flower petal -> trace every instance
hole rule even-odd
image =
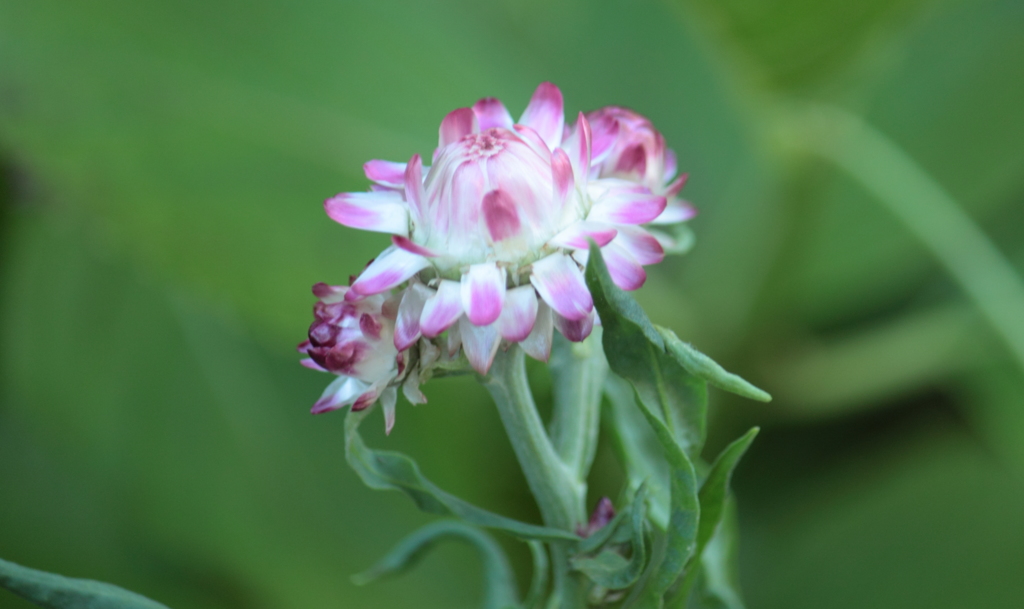
[[[311,358],[305,358],[300,360],[300,364],[305,367],[317,371],[326,372],[327,370],[318,364]]]
[[[688,221],[697,215],[697,210],[691,203],[676,199],[668,204],[662,213],[649,223],[658,225],[671,224]]]
[[[408,401],[414,405],[427,403],[427,399],[420,389],[419,367],[414,367],[409,373],[402,385],[402,391]]]
[[[345,296],[346,301],[355,301],[361,297],[381,293],[408,279],[421,270],[430,265],[429,261],[425,258],[396,247],[392,246],[383,251],[359,276]]]
[[[492,241],[497,242],[520,235],[521,225],[516,203],[508,192],[500,189],[495,189],[484,195],[481,205],[484,220]]]
[[[589,249],[589,239],[593,239],[598,245],[603,247],[614,239],[618,232],[616,228],[608,224],[589,221],[578,221],[551,239],[548,243],[554,246],[573,249]]]
[[[413,345],[421,335],[420,319],[426,300],[433,295],[433,291],[419,283],[413,283],[404,293],[398,310],[394,333],[394,345],[397,350],[404,351]]]
[[[635,226],[620,226],[617,238],[613,242],[613,244],[624,249],[640,264],[645,266],[660,263],[665,257],[664,249],[656,238],[643,228]]]
[[[406,164],[382,160],[371,160],[363,165],[365,176],[370,180],[377,183],[391,187],[401,187],[403,183],[406,169]]]
[[[502,102],[493,97],[489,97],[478,100],[472,108],[477,120],[480,131],[496,127],[507,129],[512,129],[513,123],[512,117]]]
[[[562,145],[568,154],[577,180],[577,185],[581,187],[585,186],[591,163],[591,141],[592,137],[590,124],[582,112],[578,116],[576,124],[571,134]]]
[[[533,327],[528,337],[519,343],[525,352],[536,360],[547,362],[550,356],[553,334],[553,324],[551,308],[545,302],[539,302],[537,314]]]
[[[439,257],[442,255],[433,250],[424,246],[420,245],[405,237],[393,235],[391,240],[395,246],[407,252],[421,256],[432,258]]]
[[[556,148],[552,154],[551,159],[552,176],[553,178],[554,202],[557,208],[562,208],[572,192],[574,184],[574,170],[571,161],[565,151],[560,148]]]
[[[442,280],[435,294],[426,301],[420,319],[420,328],[423,335],[429,338],[435,337],[443,332],[455,323],[463,313],[461,298],[461,286],[459,282],[447,280]]]
[[[478,131],[476,116],[471,108],[459,108],[449,113],[443,120],[439,129],[439,147],[443,147],[455,142],[467,135]]]
[[[497,320],[501,312],[506,288],[506,271],[493,263],[473,264],[466,273],[461,276],[461,298],[462,306],[469,319],[474,325],[481,326],[490,324]]]
[[[330,218],[343,225],[352,228],[396,234],[406,236],[409,232],[409,218],[408,207],[398,194],[393,192],[361,192],[357,193],[342,193],[324,201],[325,211]]]
[[[396,413],[397,391],[395,387],[389,387],[384,389],[380,396],[380,400],[385,421],[385,434],[389,435],[394,426]]]
[[[548,81],[540,84],[534,93],[526,109],[518,122],[531,128],[537,132],[551,150],[555,149],[562,140],[564,122],[564,104],[562,94],[558,87]]]
[[[581,272],[575,262],[565,254],[556,253],[534,263],[530,279],[540,295],[556,312],[571,320],[579,320],[586,316],[593,308],[593,302]]]
[[[667,205],[667,197],[655,195],[645,187],[620,180],[607,179],[596,181],[600,183],[597,188],[591,189],[591,195],[596,201],[586,219],[607,222],[618,224],[642,224],[652,221],[662,213]]]
[[[422,160],[419,154],[414,154],[406,166],[402,179],[402,183],[404,186],[406,200],[414,218],[422,218],[424,195],[424,190],[422,173],[423,169]]]
[[[688,173],[684,173],[673,181],[666,187],[665,192],[666,196],[671,198],[678,194],[687,183],[689,175]]]
[[[552,151],[538,133],[528,126],[516,124],[513,128],[517,135],[535,152],[545,161],[549,161],[551,158]]]
[[[575,342],[580,342],[587,338],[592,332],[596,316],[593,310],[589,315],[579,320],[574,321],[566,319],[556,313],[554,316],[554,326],[569,340]]]
[[[620,127],[619,121],[612,115],[598,112],[592,113],[589,119],[591,130],[591,165],[599,165],[612,149],[618,138]]]
[[[674,151],[671,149],[666,148],[664,155],[664,168],[663,181],[667,182],[675,177],[678,169],[678,164],[677,157]],[[687,176],[687,175],[685,174],[680,178],[684,184]]]
[[[502,311],[496,323],[499,333],[504,339],[514,342],[519,342],[527,339],[534,327],[538,311],[538,300],[534,289],[532,285],[518,287],[507,291]]]
[[[472,367],[481,374],[486,374],[493,360],[500,342],[500,336],[495,324],[480,326],[475,325],[466,317],[462,317],[459,322],[459,328],[464,352]]]
[[[620,288],[627,291],[635,290],[642,286],[646,279],[646,273],[642,266],[621,246],[614,241],[602,249],[602,254],[612,280]]]
[[[370,388],[370,384],[355,378],[346,376],[338,376],[325,390],[318,401],[314,405],[311,410],[312,415],[335,410],[353,403]]]
[[[448,330],[446,343],[449,358],[454,358],[458,353],[462,345],[462,341],[460,329],[460,324],[454,324]]]

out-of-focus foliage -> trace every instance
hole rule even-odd
[[[22,565],[124,585],[172,607],[470,607],[481,597],[478,560],[469,547],[443,545],[415,571],[381,585],[357,588],[348,580],[426,518],[399,497],[367,491],[344,463],[343,416],[307,415],[326,378],[298,367],[293,350],[308,322],[314,281],[343,282],[379,250],[384,238],[338,227],[324,217],[319,202],[336,192],[363,189],[362,161],[430,153],[440,117],[487,94],[501,97],[517,114],[539,80],[556,81],[572,109],[625,104],[653,118],[692,176],[686,192],[699,208],[694,252],[658,266],[637,296],[652,319],[774,395],[771,405],[739,403],[712,389],[709,455],[754,423],[763,430],[732,480],[740,507],[742,580],[749,607],[1016,607],[1024,596],[1024,441],[1024,373],[955,282],[884,205],[826,162],[779,152],[773,108],[792,99],[831,103],[860,115],[902,149],[955,199],[1021,274],[1024,262],[1024,9],[1019,0],[907,0],[842,3],[806,0],[489,2],[92,1],[0,0],[0,198],[0,554]],[[415,455],[428,479],[480,506],[521,520],[538,521],[487,393],[469,381],[445,379],[427,386],[428,405],[400,404],[396,431],[385,439],[377,416],[363,424],[370,443]],[[591,488],[614,495],[624,475],[600,452]],[[529,580],[529,554],[510,544],[521,587]],[[28,606],[0,592],[0,607]]]

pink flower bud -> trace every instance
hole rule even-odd
[[[309,356],[303,363],[308,367],[333,373],[339,376],[312,409],[314,413],[326,412],[352,404],[354,410],[370,406],[393,379],[400,373],[401,357],[394,345],[394,321],[384,314],[385,295],[377,295],[350,302],[344,299],[350,288],[342,286],[330,286],[321,283],[314,286],[313,292],[320,299],[314,306],[314,321],[310,327],[307,340],[299,346],[299,351]]]

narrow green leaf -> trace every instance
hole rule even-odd
[[[726,501],[723,518],[701,558],[700,583],[696,597],[700,609],[745,609],[740,592],[738,561],[739,537],[737,513],[735,499],[730,496]]]
[[[549,581],[549,560],[545,545],[537,541],[528,541],[533,561],[533,574],[529,590],[523,604],[524,609],[541,609]]]
[[[666,351],[663,338],[634,299],[612,282],[598,247],[593,243],[586,272],[586,280],[603,325],[603,347],[611,370],[631,383],[640,399],[652,410],[660,414],[676,439],[693,458],[699,454],[705,438],[707,398],[705,381],[689,373]]]
[[[671,499],[669,525],[666,531],[666,548],[664,558],[651,577],[639,606],[644,607],[661,607],[663,597],[682,572],[695,547],[701,508],[698,498],[696,476],[693,466],[682,447],[677,443],[668,428],[640,399],[637,404],[654,431],[665,452],[671,469],[670,484]]]
[[[705,550],[721,523],[729,496],[729,486],[734,469],[759,432],[759,428],[755,427],[727,446],[718,456],[712,466],[698,493],[701,509],[701,516],[698,530],[696,550],[687,565],[684,581],[675,595],[681,602],[680,607],[684,606],[700,570],[696,563],[702,559]]]
[[[725,509],[732,474],[736,466],[759,432],[759,427],[753,427],[745,434],[728,445],[717,457],[698,493],[701,509],[701,518],[697,540],[698,552],[704,548],[710,540],[719,524]]]
[[[411,567],[439,542],[446,540],[457,540],[467,542],[480,552],[485,580],[485,595],[482,605],[484,609],[504,609],[517,606],[518,598],[514,573],[504,552],[492,537],[477,528],[458,521],[445,520],[428,524],[403,539],[384,557],[370,569],[353,577],[354,584],[363,585],[385,576],[398,574]]]
[[[654,327],[662,337],[667,352],[671,354],[679,364],[692,374],[723,390],[751,399],[764,402],[771,402],[771,396],[766,392],[754,386],[737,375],[728,372],[708,356],[698,351],[691,345],[680,340],[672,330],[656,325]]]
[[[42,607],[49,609],[168,609],[164,605],[135,593],[110,584],[91,580],[70,578],[25,567],[0,559],[0,586]]]
[[[455,516],[477,526],[502,530],[522,539],[534,539],[546,541],[580,541],[576,535],[568,531],[524,523],[481,509],[440,489],[422,475],[416,462],[411,458],[398,452],[373,450],[366,446],[358,432],[358,426],[372,409],[347,414],[345,425],[346,453],[347,461],[367,486],[380,490],[398,490],[407,494],[421,510],[435,514]]]
[[[646,487],[641,487],[635,499],[621,514],[628,514],[632,555],[628,560],[621,554],[609,548],[604,549],[594,557],[578,556],[570,560],[573,568],[582,572],[598,585],[611,590],[626,589],[638,580],[647,563],[647,551],[644,530],[644,517],[646,513]],[[607,530],[608,539],[615,531],[610,522],[602,531]]]
[[[653,573],[639,602],[643,607],[660,607],[664,595],[682,572],[695,547],[700,512],[695,471],[687,451],[697,454],[702,443],[706,421],[706,403],[705,382],[689,373],[665,350],[664,339],[653,327],[640,307],[630,296],[613,284],[598,247],[592,242],[586,279],[604,328],[604,347],[611,369],[632,384],[636,393],[636,402],[662,447],[670,468],[670,503],[665,556]],[[702,389],[689,393],[671,390],[681,386]],[[687,413],[682,419],[682,428],[677,426],[675,416],[677,412]]]
[[[649,517],[659,530],[667,528],[670,499],[669,469],[662,450],[650,427],[635,405],[636,395],[631,385],[616,374],[608,374],[603,388],[608,399],[602,417],[602,421],[613,442],[613,447],[626,472],[628,488],[634,493],[642,485],[646,485],[650,493]]]

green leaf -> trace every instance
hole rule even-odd
[[[687,566],[685,578],[677,594],[678,599],[685,601],[689,594],[700,570],[696,565],[699,560],[703,560],[704,551],[715,534],[722,520],[729,497],[729,488],[732,472],[759,432],[759,428],[755,427],[729,445],[719,454],[712,466],[698,493],[701,509],[701,516],[698,530],[696,550]]]
[[[646,487],[642,486],[633,502],[612,521],[599,532],[604,532],[600,539],[608,540],[618,527],[619,523],[627,517],[630,524],[630,533],[632,554],[629,560],[616,551],[607,547],[594,557],[572,557],[571,562],[573,568],[582,572],[598,585],[611,590],[623,589],[633,585],[639,578],[647,563],[647,551],[644,530],[644,518],[646,511]]]
[[[472,505],[440,489],[422,475],[416,462],[406,455],[391,451],[379,451],[368,448],[357,431],[359,424],[372,409],[348,413],[345,424],[346,456],[348,462],[367,486],[380,490],[398,490],[406,493],[421,510],[432,513],[455,516],[477,526],[502,530],[522,539],[534,539],[548,541],[579,541],[578,537],[570,532],[521,522],[495,514]]]
[[[695,470],[686,449],[698,452],[702,442],[706,420],[706,392],[687,395],[670,389],[680,385],[704,388],[704,381],[691,375],[671,356],[666,353],[662,336],[655,330],[638,304],[627,294],[613,284],[598,247],[592,242],[586,278],[604,328],[604,347],[611,369],[633,385],[637,398],[636,402],[662,447],[670,468],[670,505],[664,559],[654,572],[640,601],[641,606],[660,607],[663,596],[682,572],[695,546],[700,511]],[[675,423],[673,414],[676,410],[689,413],[682,421],[685,427],[673,429]],[[659,418],[655,411],[662,413],[665,419]]]
[[[700,609],[745,609],[740,592],[738,562],[739,537],[736,501],[730,496],[726,501],[722,521],[716,530],[701,558],[700,583],[696,599]]]
[[[592,242],[589,261],[586,271],[586,280],[603,325],[603,346],[611,370],[631,383],[640,399],[650,408],[661,415],[676,439],[693,458],[699,455],[706,434],[706,383],[686,371],[665,349],[664,340],[635,300],[612,283],[599,248]]]
[[[135,593],[110,584],[84,579],[74,579],[25,567],[0,559],[0,586],[5,588],[42,607],[54,609],[168,609],[164,605]]]
[[[670,508],[669,525],[666,531],[666,546],[665,555],[661,563],[652,575],[644,595],[640,601],[640,606],[660,607],[662,598],[682,572],[695,547],[701,508],[698,498],[696,476],[692,463],[681,446],[676,442],[667,426],[641,401],[636,403],[653,429],[666,454],[670,467]]]
[[[728,445],[719,455],[714,462],[708,475],[701,487],[698,494],[701,507],[701,519],[697,539],[698,551],[702,550],[710,540],[721,520],[725,509],[732,474],[736,466],[760,431],[759,427],[753,427],[745,434]]]
[[[602,416],[602,421],[613,442],[615,451],[626,472],[628,488],[635,493],[641,485],[646,485],[650,493],[649,517],[658,529],[664,530],[668,524],[670,495],[668,466],[661,449],[650,427],[635,405],[635,393],[630,384],[617,375],[608,374],[604,384],[604,390],[608,400]]]
[[[504,552],[491,536],[476,528],[458,521],[446,520],[428,524],[403,539],[384,557],[370,569],[353,577],[354,584],[363,585],[383,577],[400,573],[411,567],[440,541],[453,539],[467,542],[480,552],[485,580],[485,595],[482,605],[484,609],[502,609],[517,606],[518,601],[514,574]]]
[[[771,396],[766,392],[754,386],[737,375],[728,372],[708,356],[698,351],[691,345],[680,340],[672,330],[655,325],[656,329],[663,339],[666,350],[672,355],[679,364],[692,374],[723,390],[761,402],[771,402]]]

